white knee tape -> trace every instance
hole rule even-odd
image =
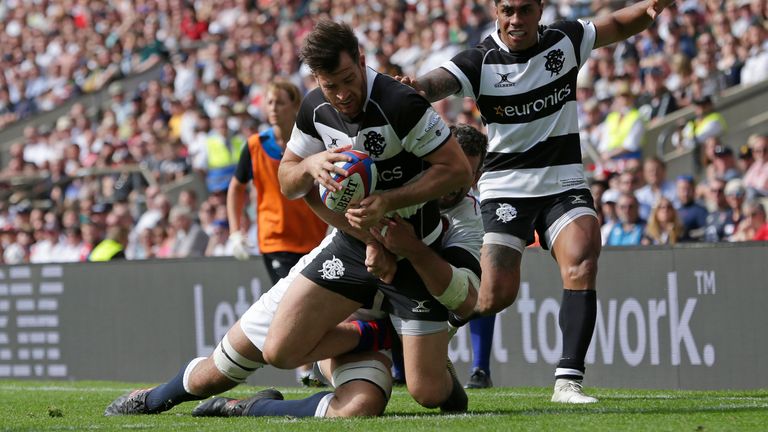
[[[377,360],[363,360],[365,361],[349,362],[338,367],[333,371],[332,382],[333,386],[337,388],[350,381],[359,380],[367,381],[374,384],[382,390],[387,400],[390,398],[392,389],[392,379],[390,369],[381,362]]]
[[[264,364],[249,359],[237,352],[232,346],[226,335],[217,346],[213,354],[213,359],[217,369],[229,379],[238,383],[242,383],[256,370],[264,366]]]
[[[434,297],[449,310],[453,310],[460,306],[467,297],[470,284],[475,287],[479,287],[479,278],[471,271],[465,268],[457,268],[451,265],[452,271],[452,278],[442,295]]]

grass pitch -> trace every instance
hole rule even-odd
[[[119,382],[0,381],[0,431],[118,430],[207,431],[337,431],[341,430],[375,432],[384,431],[459,431],[463,432],[523,430],[528,431],[581,430],[590,432],[623,430],[640,431],[719,431],[768,430],[768,390],[742,391],[658,391],[588,388],[588,393],[601,399],[598,404],[578,406],[549,403],[550,388],[497,388],[469,391],[470,412],[463,415],[441,415],[437,411],[422,408],[411,399],[404,387],[396,387],[385,415],[379,418],[346,419],[244,418],[194,418],[189,414],[197,402],[188,402],[160,415],[144,416],[103,417],[104,408],[116,397],[128,390],[147,386]],[[313,394],[315,389],[281,388],[288,400]],[[226,394],[231,397],[247,397],[259,388],[242,386]]]

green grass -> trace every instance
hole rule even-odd
[[[470,413],[463,415],[441,415],[435,410],[424,409],[414,402],[403,387],[396,387],[385,415],[379,418],[350,419],[236,418],[192,418],[190,412],[195,402],[186,403],[166,413],[150,416],[102,417],[106,405],[122,393],[141,385],[115,382],[0,381],[0,430],[61,431],[107,430],[228,431],[338,431],[342,430],[374,432],[383,431],[460,431],[464,432],[526,430],[534,431],[581,430],[590,432],[624,430],[673,431],[727,431],[768,429],[768,390],[742,391],[657,391],[618,389],[588,389],[589,393],[601,399],[599,403],[586,406],[568,406],[549,402],[550,388],[498,388],[470,391]],[[296,388],[283,389],[287,399],[303,397],[315,391]],[[226,394],[232,397],[246,397],[257,388],[242,386]]]

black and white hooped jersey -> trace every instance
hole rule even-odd
[[[300,157],[305,158],[319,152],[345,145],[351,145],[353,149],[367,153],[375,162],[378,173],[376,189],[382,191],[400,187],[416,179],[429,167],[429,163],[422,159],[446,143],[450,136],[450,130],[428,101],[411,88],[388,76],[366,68],[367,97],[363,107],[363,113],[353,121],[339,113],[325,98],[321,90],[317,88],[308,93],[302,102],[287,148]],[[396,212],[411,222],[427,243],[431,243],[440,233],[440,219],[439,210],[435,202],[400,209]]]
[[[463,51],[441,66],[458,79],[462,88],[458,95],[474,98],[488,128],[489,150],[478,186],[481,200],[510,197],[536,197],[552,195],[576,188],[586,188],[586,182],[580,149],[576,99],[576,81],[578,70],[585,64],[594,45],[596,34],[594,23],[580,20],[560,22],[540,27],[538,45],[523,51],[511,53],[496,31],[475,48]]]

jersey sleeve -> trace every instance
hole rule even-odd
[[[326,149],[324,144],[320,139],[313,120],[314,111],[313,106],[308,102],[309,98],[305,98],[301,106],[290,138],[286,146],[290,151],[302,158],[305,158]]]
[[[461,91],[455,94],[458,96],[469,97],[476,100],[479,92],[480,74],[482,66],[484,53],[477,47],[460,52],[450,60],[440,66],[449,72],[458,80],[461,85]]]
[[[580,60],[579,69],[583,66],[589,58],[592,50],[594,49],[596,38],[596,29],[594,24],[590,21],[580,19],[576,21],[583,26],[583,32],[579,48]]]
[[[473,198],[467,195],[461,202],[451,209],[444,211],[443,215],[448,218],[449,224],[443,238],[443,248],[461,248],[468,252],[479,261],[480,257],[480,252],[484,232],[478,202]]]
[[[403,147],[406,151],[410,152],[419,157],[423,157],[431,153],[436,150],[449,139],[451,133],[448,127],[437,112],[424,100],[427,106],[419,120],[409,132],[403,141]]]

